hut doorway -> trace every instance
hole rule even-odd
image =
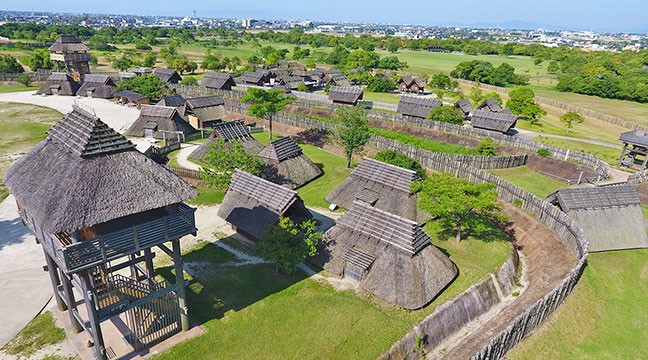
[[[355,282],[361,282],[363,277],[364,270],[360,267],[349,262],[347,262],[344,273],[345,276]]]
[[[52,95],[58,96],[59,94],[59,89],[57,88],[52,88],[51,91]]]
[[[144,135],[146,139],[153,139],[153,133],[154,133],[153,129],[144,129]]]

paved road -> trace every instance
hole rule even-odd
[[[43,271],[45,260],[41,246],[36,244],[35,238],[22,223],[18,215],[14,198],[10,196],[0,204],[0,325],[0,348],[8,342],[45,306],[53,291],[51,287],[48,274]]]

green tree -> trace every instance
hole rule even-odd
[[[491,137],[487,137],[483,139],[479,142],[479,143],[476,150],[480,155],[489,156],[495,156],[496,154],[496,150],[494,142],[492,138]]]
[[[20,58],[20,61],[27,66],[33,71],[37,71],[39,69],[52,69],[54,64],[50,59],[49,53],[46,48],[41,50],[33,51],[33,52]]]
[[[240,169],[254,175],[260,175],[265,168],[265,164],[258,156],[248,153],[239,142],[234,140],[226,142],[222,139],[218,139],[212,143],[207,151],[203,160],[209,167],[202,167],[201,179],[205,185],[214,187],[223,190],[227,188],[231,182],[234,173],[236,169]]]
[[[195,77],[187,76],[185,77],[183,77],[182,84],[185,85],[193,86],[198,85],[198,81]]]
[[[359,106],[351,107],[342,106],[335,111],[336,119],[340,126],[336,133],[336,140],[338,144],[344,147],[347,163],[347,168],[351,167],[352,154],[363,151],[365,145],[369,140],[371,135],[367,123],[367,114],[365,110]]]
[[[376,153],[375,159],[386,163],[404,168],[415,171],[421,179],[426,179],[426,173],[425,169],[421,166],[419,162],[411,158],[400,152],[393,150],[387,150]]]
[[[584,121],[584,117],[580,114],[576,112],[570,111],[568,111],[560,117],[560,119],[565,125],[568,129],[572,129],[574,124],[578,124],[583,122]]]
[[[477,226],[485,219],[499,221],[503,221],[506,217],[499,213],[501,207],[496,203],[497,199],[496,185],[492,183],[475,184],[465,179],[456,178],[449,174],[433,174],[422,182],[416,182],[412,184],[412,191],[418,194],[418,207],[434,216],[439,217],[444,226],[453,228],[456,232],[456,240],[460,242],[462,238],[463,226],[468,223],[473,226]]]
[[[145,54],[143,59],[142,64],[145,67],[154,67],[157,60],[157,55],[153,52],[149,52]]]
[[[145,51],[152,50],[152,47],[145,41],[139,41],[135,43],[135,49]]]
[[[0,73],[23,73],[24,69],[23,68],[14,57],[8,54],[0,55]]]
[[[460,110],[450,105],[442,105],[438,107],[431,110],[427,118],[427,119],[435,121],[445,122],[458,125],[462,125],[464,121],[464,117]]]
[[[248,109],[248,114],[255,117],[267,119],[269,122],[269,132],[270,140],[272,140],[272,132],[273,116],[278,112],[282,111],[292,100],[284,96],[284,92],[280,90],[266,90],[255,88],[248,88],[247,93],[241,98],[241,102],[249,103],[251,104]]]
[[[147,74],[123,80],[116,86],[116,91],[126,90],[130,90],[147,96],[153,100],[158,99],[163,92],[166,91],[166,84],[164,83],[156,76]]]
[[[389,42],[387,46],[387,50],[391,53],[395,53],[398,51],[399,47],[398,43],[394,40],[393,40]]]
[[[377,68],[391,70],[399,70],[408,67],[407,63],[403,62],[400,61],[397,56],[385,56],[378,61]]]
[[[188,72],[192,73],[196,70],[198,66],[196,62],[191,61],[190,62],[186,56],[179,56],[174,59],[172,64],[172,68],[177,71],[181,74]]]
[[[360,49],[349,53],[346,59],[344,67],[347,73],[356,70],[363,71],[367,71],[373,69],[377,67],[380,59],[378,54],[364,50]]]
[[[123,55],[119,57],[114,59],[112,63],[112,67],[117,70],[122,71],[126,71],[134,65],[132,61],[129,56]]]
[[[304,92],[308,92],[309,90],[307,86],[303,83],[299,83],[297,87],[297,91]]]
[[[27,74],[23,73],[15,80],[27,87],[31,84],[32,80],[30,76]]]
[[[547,114],[534,99],[534,93],[529,87],[519,87],[509,91],[509,99],[506,104],[506,107],[510,109],[513,113],[527,119],[532,125],[538,122],[540,117],[544,116]]]
[[[371,79],[368,86],[367,90],[374,92],[378,92],[387,93],[391,92],[397,88],[397,87],[393,80],[389,78],[385,77],[380,77],[376,76]]]
[[[287,273],[292,273],[296,271],[297,265],[303,262],[307,256],[311,257],[317,255],[317,246],[322,238],[322,233],[317,231],[317,224],[315,220],[306,220],[299,224],[295,224],[290,218],[284,217],[280,217],[279,222],[266,231],[257,245],[257,249],[263,258],[273,261],[276,265],[276,270],[282,270]]]
[[[440,89],[448,89],[452,90],[454,87],[453,80],[446,74],[442,73],[438,73],[433,75],[430,79],[430,83],[431,85]]]

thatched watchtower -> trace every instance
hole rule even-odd
[[[260,158],[268,165],[263,175],[263,178],[291,189],[297,188],[309,182],[322,174],[321,169],[310,160],[303,152],[300,146],[292,139],[286,136],[273,141],[259,153]]]
[[[182,202],[196,196],[196,191],[184,181],[137,151],[132,143],[104,123],[89,110],[76,107],[47,132],[46,138],[9,168],[4,180],[16,199],[22,220],[32,231],[43,248],[58,310],[68,310],[70,321],[77,331],[85,331],[94,340],[96,359],[108,359],[100,324],[121,314],[130,331],[124,335],[136,350],[141,350],[182,330],[188,330],[188,323],[179,239],[188,234],[195,234],[194,209]],[[175,285],[157,281],[152,261],[154,256],[151,250],[155,245],[173,257],[176,274]],[[77,309],[77,296],[81,297],[86,309],[84,313]],[[130,277],[118,272],[129,268]]]
[[[358,283],[361,287],[392,304],[409,309],[418,309],[432,301],[456,276],[458,271],[455,265],[441,251],[431,244],[431,240],[416,222],[404,218],[376,208],[364,202],[356,201],[348,212],[338,219],[335,226],[325,233],[322,247],[313,262],[334,274],[348,278]]]
[[[64,71],[76,81],[80,83],[83,79],[83,75],[90,73],[90,69],[89,64],[91,60],[91,55],[87,46],[82,43],[76,36],[70,35],[62,35],[49,47],[50,55],[50,59],[57,64],[57,71]]]

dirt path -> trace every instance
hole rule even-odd
[[[188,169],[201,171],[202,167],[188,160],[188,156],[200,145],[192,143],[182,143],[181,148],[177,155],[177,161],[180,166]]]
[[[527,288],[520,296],[507,307],[503,308],[497,315],[473,330],[471,334],[464,338],[446,353],[442,359],[468,359],[487,345],[491,338],[504,329],[518,316],[556,287],[569,272],[574,265],[576,260],[554,232],[515,206],[506,204],[504,211],[514,223],[515,241],[525,258]]]

